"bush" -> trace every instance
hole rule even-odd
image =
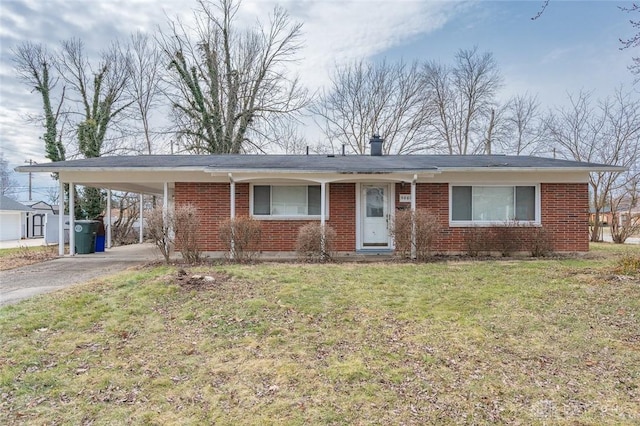
[[[435,216],[422,209],[419,209],[414,212],[406,210],[396,212],[394,220],[391,229],[391,233],[394,239],[397,254],[403,257],[411,257],[412,253],[412,248],[415,248],[416,259],[423,260],[430,256],[433,243],[440,229],[440,226]],[[415,223],[415,242],[412,242],[413,227]]]
[[[155,207],[151,212],[147,214],[146,221],[147,235],[159,250],[167,263],[169,262],[171,250],[177,244],[184,261],[192,264],[200,261],[201,252],[199,249],[197,241],[198,230],[200,225],[196,207],[190,204],[185,205],[177,206],[173,212],[169,211],[164,215],[162,207]]]
[[[532,257],[543,257],[547,256],[553,252],[551,238],[549,232],[545,228],[539,227],[533,227],[528,230],[530,238],[529,251]]]
[[[391,235],[394,240],[396,255],[404,258],[408,258],[411,256],[412,224],[412,212],[409,210],[405,210],[401,211],[397,211],[390,231]]]
[[[301,227],[298,232],[296,248],[299,258],[308,261],[318,261],[322,262],[332,260],[334,253],[335,241],[337,234],[333,228],[327,225],[324,226],[324,239],[323,236],[322,227],[320,223],[310,223]]]
[[[506,221],[503,225],[490,228],[491,229],[488,241],[488,248],[499,252],[504,257],[510,257],[515,252],[522,249],[522,227],[516,221]]]
[[[636,275],[640,274],[640,255],[636,255],[629,253],[627,253],[617,260],[614,270],[616,273],[624,275]]]
[[[197,209],[193,204],[179,205],[175,209],[173,219],[173,227],[175,234],[175,244],[179,249],[184,261],[191,264],[199,262],[201,257],[201,251],[198,244],[197,239],[200,226],[200,221]]]
[[[489,239],[490,229],[488,228],[477,227],[467,228],[464,234],[464,241],[467,255],[471,257],[477,257],[479,256],[489,249]]]
[[[219,227],[219,237],[225,248],[227,253],[227,259],[239,262],[249,262],[255,259],[259,254],[259,245],[261,238],[261,222],[246,216],[242,216],[232,219],[228,219],[222,222]]]
[[[170,220],[165,220],[163,213],[163,209],[160,207],[156,207],[147,214],[146,219],[147,236],[159,250],[167,263],[169,262],[173,241],[170,234]]]

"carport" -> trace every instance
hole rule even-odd
[[[163,209],[166,213],[170,207],[169,201],[172,197],[173,187],[166,178],[169,174],[165,169],[153,174],[136,172],[118,163],[117,159],[123,157],[104,157],[98,158],[39,164],[16,167],[18,172],[38,172],[57,173],[58,177],[60,194],[65,194],[65,185],[69,184],[69,193],[73,194],[77,186],[92,187],[107,191],[107,203],[105,215],[106,249],[112,248],[112,236],[113,236],[111,207],[112,192],[115,191],[139,194],[140,210],[138,219],[140,226],[139,243],[143,243],[144,214],[143,216],[143,195],[151,195],[163,198]],[[76,224],[74,197],[69,197],[68,207],[64,196],[59,196],[59,211],[64,213],[67,206],[69,213],[69,255],[75,255],[75,234],[74,229]],[[59,255],[63,257],[65,253],[64,240],[64,215],[59,213]],[[101,163],[96,168],[96,159]]]

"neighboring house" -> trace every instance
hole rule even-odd
[[[55,215],[57,215],[58,210],[58,206],[54,206],[43,201],[23,201],[22,203],[30,207],[32,211],[24,214],[24,218],[23,219],[26,226],[26,235],[22,235],[27,238],[36,238],[45,237],[47,223],[55,219]]]
[[[337,231],[336,249],[343,253],[377,254],[394,251],[394,242],[388,229],[396,211],[404,209],[424,209],[436,216],[442,228],[435,242],[435,251],[451,253],[465,251],[465,235],[475,228],[504,226],[508,222],[531,226],[522,230],[525,234],[530,227],[543,227],[548,231],[554,250],[560,252],[586,252],[589,247],[589,210],[588,177],[591,171],[622,171],[624,167],[524,156],[480,155],[457,156],[453,155],[383,155],[373,146],[375,155],[158,155],[95,158],[19,167],[19,172],[59,172],[60,182],[164,196],[166,209],[190,203],[196,206],[201,214],[200,248],[207,252],[220,252],[225,248],[218,236],[219,223],[230,217],[250,216],[262,222],[261,250],[266,253],[294,252],[299,227],[310,222],[326,223]]]
[[[31,208],[9,198],[3,195],[0,195],[0,241],[7,241],[20,240],[23,236],[23,228],[24,224],[23,219],[24,212],[32,212]]]
[[[640,207],[631,207],[627,206],[623,208],[619,208],[617,211],[618,224],[626,226],[638,226],[640,223]]]
[[[607,226],[611,223],[612,219],[612,213],[610,207],[606,206],[599,213],[599,220],[601,224]],[[591,207],[589,213],[589,220],[590,224],[594,224],[596,220],[595,208]]]

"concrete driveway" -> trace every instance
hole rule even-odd
[[[114,274],[134,266],[162,259],[162,257],[152,244],[136,244],[109,249],[102,253],[68,256],[36,264],[10,270],[0,271],[0,306],[12,304],[35,295],[50,292],[100,277]]]

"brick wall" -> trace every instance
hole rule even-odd
[[[550,232],[554,251],[564,252],[571,251],[588,251],[588,188],[586,183],[574,184],[540,184],[542,203],[541,207],[543,227]],[[190,203],[196,205],[201,215],[202,229],[198,237],[201,249],[205,251],[221,251],[223,247],[218,237],[219,223],[230,215],[230,189],[228,183],[205,183],[177,182],[175,186],[175,205]],[[464,252],[466,248],[466,234],[475,229],[461,227],[449,228],[449,189],[447,183],[419,183],[416,188],[417,208],[424,209],[437,216],[442,227],[434,249],[438,252]],[[337,234],[336,249],[340,251],[356,251],[355,183],[334,183],[329,185],[329,205],[330,211],[327,223],[335,229]],[[310,221],[304,220],[263,220],[261,250],[266,251],[294,251],[299,228]],[[236,184],[236,216],[249,215],[249,184]],[[399,203],[399,193],[410,193],[410,186],[396,184],[396,208],[410,208],[410,203]],[[527,228],[517,230],[526,241]]]
[[[334,183],[330,185],[330,218],[327,223],[335,229],[337,234],[336,251],[345,251],[354,252],[356,249],[356,201],[355,203],[356,194],[355,183]]]
[[[219,223],[230,216],[230,188],[228,183],[206,183],[176,182],[175,187],[175,201],[176,205],[191,203],[195,205],[199,211],[202,231],[198,236],[199,247],[204,251],[220,251],[224,248],[218,236]],[[355,184],[346,184],[338,183],[329,185],[329,218],[326,223],[334,228],[337,234],[336,251],[355,251]],[[313,221],[307,220],[261,220],[262,235],[260,247],[264,251],[294,251],[299,228]],[[249,183],[235,184],[236,198],[236,216],[249,216]]]
[[[553,250],[559,252],[569,252],[574,251],[583,252],[588,251],[588,187],[586,183],[574,184],[556,183],[556,184],[540,184],[541,199],[542,226],[550,233]],[[467,234],[477,229],[461,227],[449,228],[449,188],[447,183],[417,184],[416,193],[416,200],[417,208],[424,209],[437,216],[441,229],[434,250],[441,252],[464,252],[466,247]],[[525,247],[530,241],[527,228],[516,229],[514,235],[519,239],[524,241]],[[399,203],[399,196],[396,196],[396,208],[410,208],[409,203]],[[403,188],[398,184],[396,188],[396,193],[408,193],[411,189]]]
[[[197,208],[201,224],[200,231],[198,235],[198,245],[202,251],[220,251],[224,249],[218,237],[219,223],[229,217],[230,211],[230,185],[227,183],[206,183],[184,182],[175,182],[174,200],[176,207],[187,204],[193,204]],[[238,192],[242,193],[239,187],[246,186],[247,188],[245,192],[248,194],[248,185],[236,185],[236,198],[238,198]],[[243,209],[236,205],[236,214],[239,215],[243,214]],[[248,213],[248,201],[244,213]]]
[[[542,224],[544,228],[551,232],[554,251],[571,251],[586,252],[589,248],[589,229],[588,224],[589,204],[588,183],[577,183],[575,184],[541,184],[541,194]]]

